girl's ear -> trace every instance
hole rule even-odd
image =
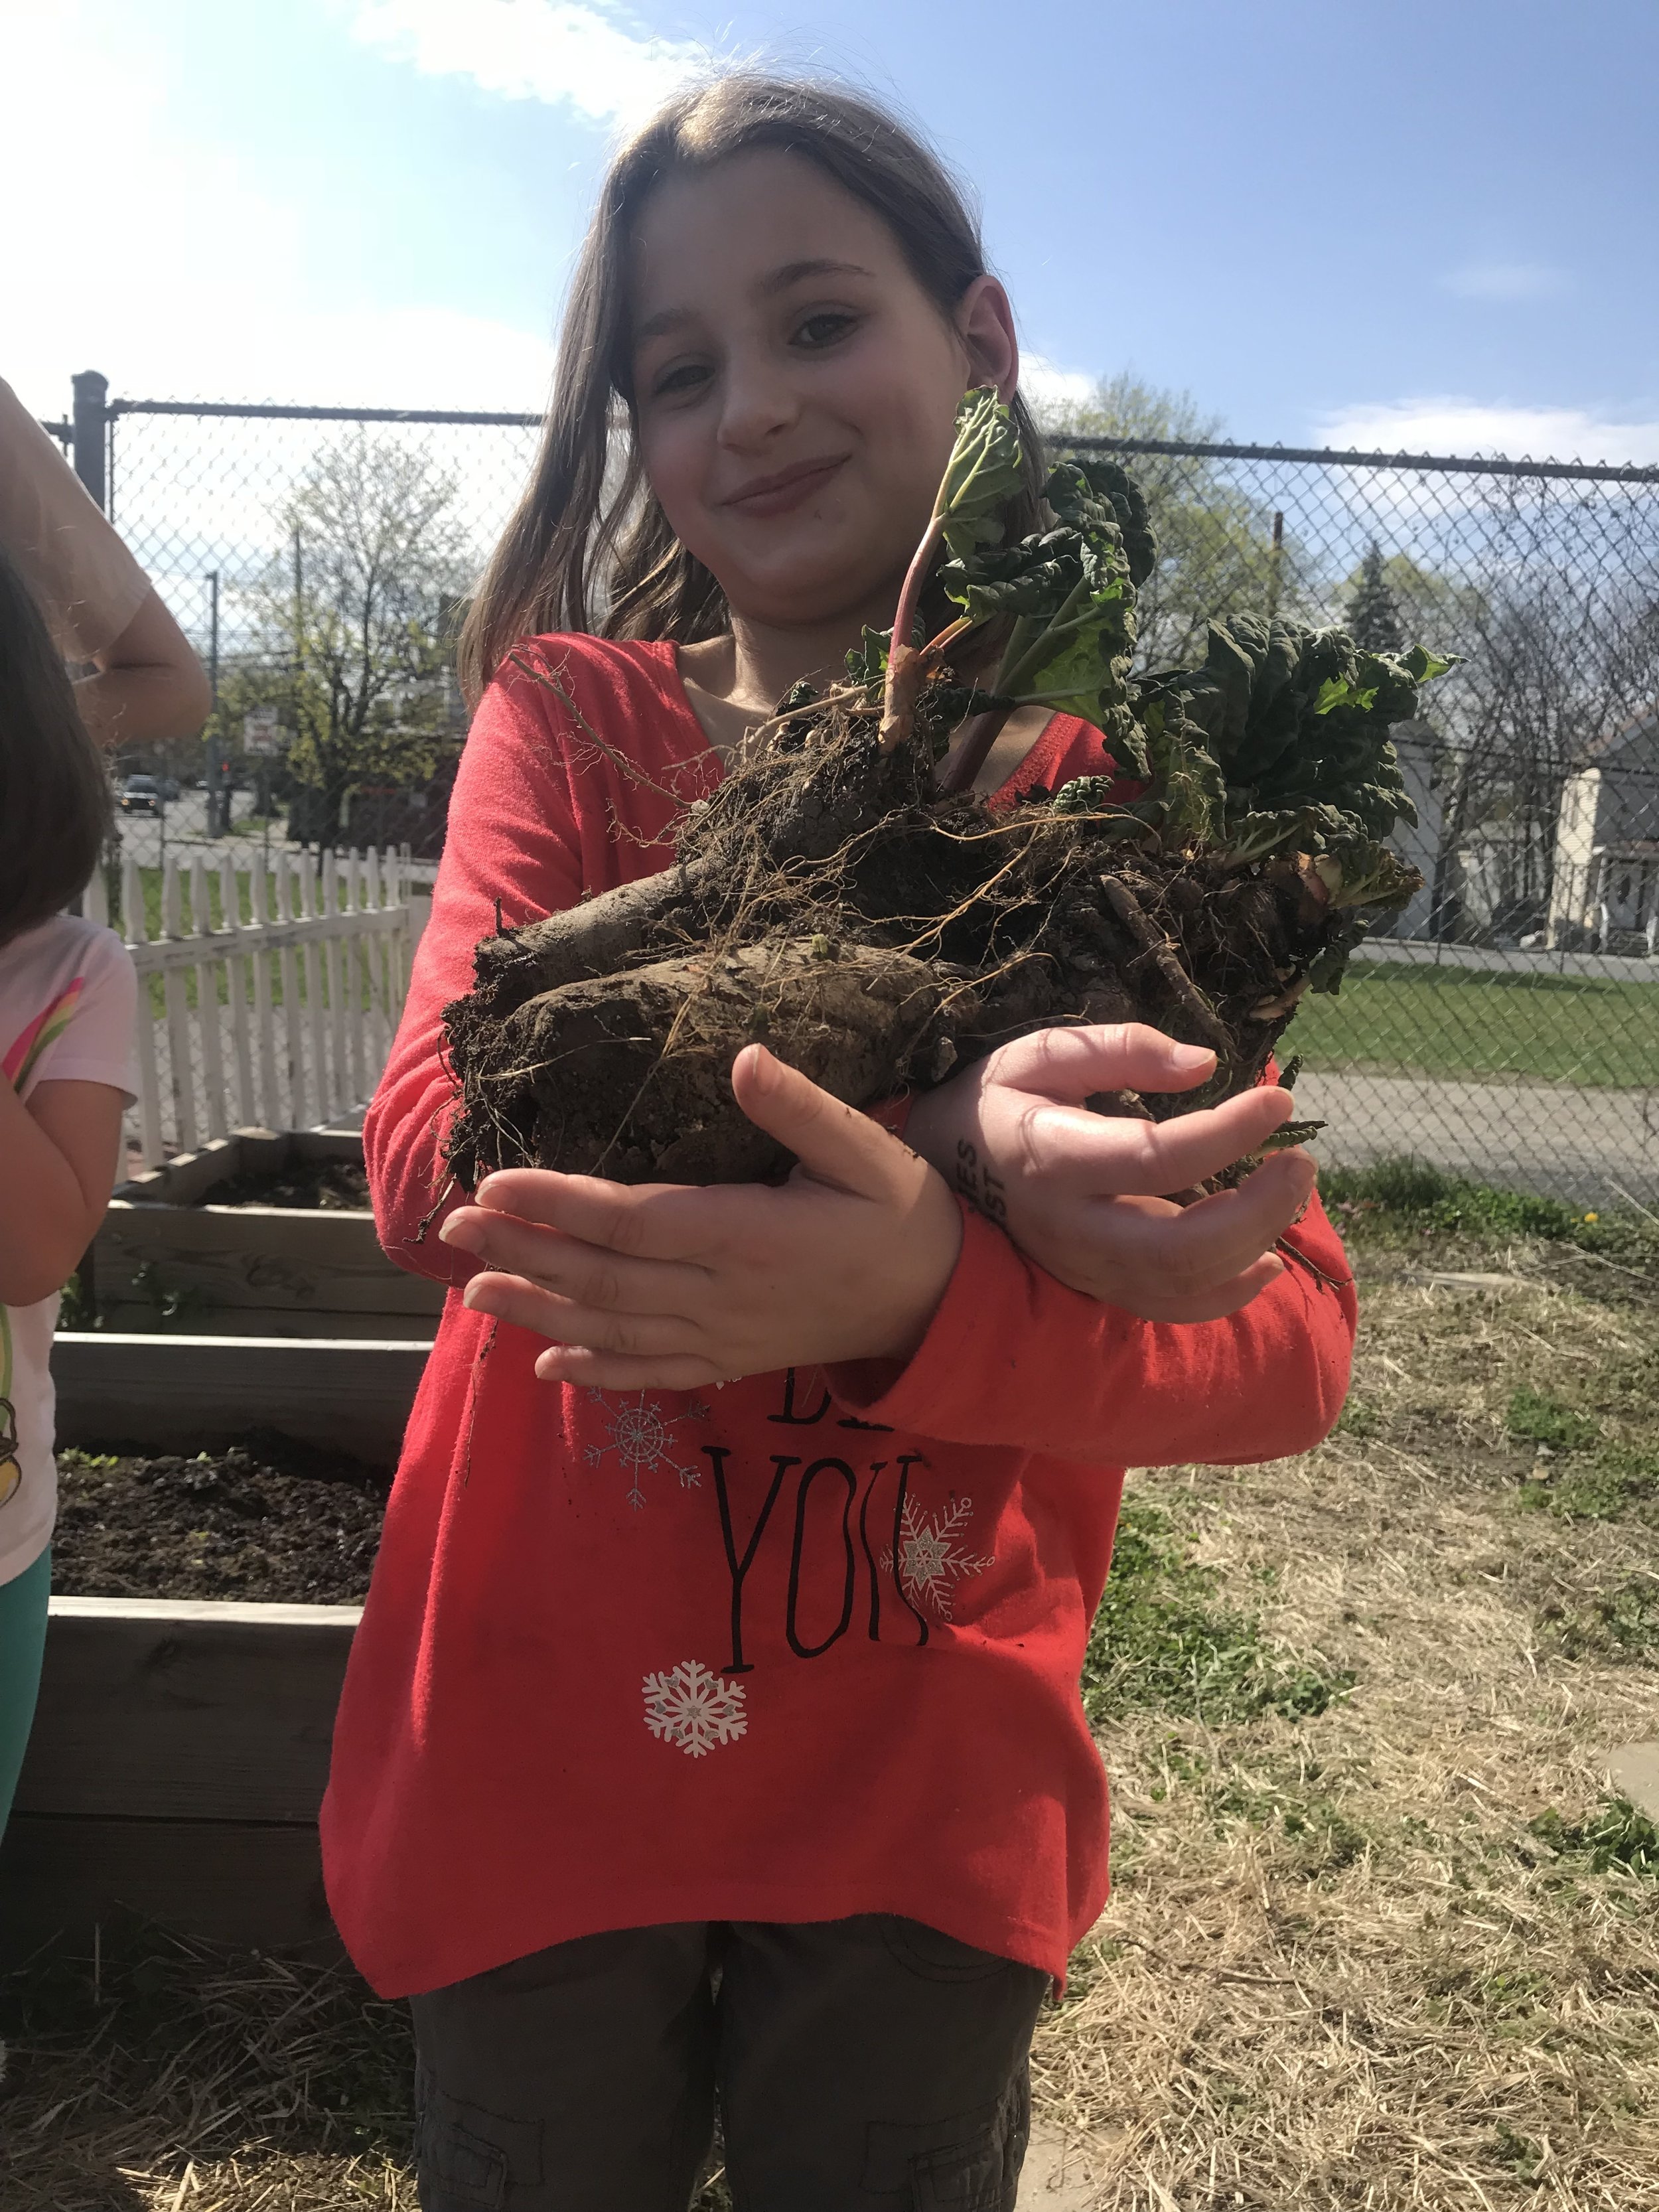
[[[988,274],[975,279],[959,300],[954,317],[958,335],[969,356],[970,386],[994,385],[1000,400],[1006,403],[1012,398],[1018,384],[1019,349],[1012,309],[1005,289],[999,280]]]

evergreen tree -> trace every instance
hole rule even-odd
[[[1394,594],[1384,574],[1384,564],[1377,540],[1373,538],[1366,553],[1346,613],[1345,625],[1361,648],[1372,652],[1400,653],[1405,644]]]

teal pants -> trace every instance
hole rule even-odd
[[[3,1835],[33,1717],[46,1637],[51,1577],[51,1554],[49,1549],[20,1575],[0,1585],[0,1835]]]

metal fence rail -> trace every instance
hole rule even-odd
[[[1152,665],[1201,658],[1206,623],[1241,610],[1377,625],[1461,658],[1425,697],[1423,720],[1395,733],[1421,820],[1406,842],[1425,887],[1387,935],[1374,937],[1337,998],[1305,1001],[1291,1037],[1306,1062],[1303,1103],[1330,1120],[1322,1157],[1355,1162],[1396,1151],[1593,1202],[1621,1188],[1659,1206],[1659,470],[1630,466],[1054,434],[1056,448],[1119,453],[1148,492],[1164,552],[1142,600],[1142,651]],[[538,422],[535,416],[111,398],[102,377],[79,377],[67,434],[76,464],[205,658],[216,644],[221,669],[275,668],[269,615],[285,580],[295,503],[337,441],[362,437],[447,486],[459,568],[475,577],[526,481]],[[130,823],[129,844],[155,837],[150,824]]]

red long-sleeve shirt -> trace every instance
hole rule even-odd
[[[322,1834],[330,1902],[353,1957],[383,1994],[422,1991],[589,1931],[690,1919],[816,1920],[874,1911],[902,1914],[1057,1975],[1106,1895],[1107,1790],[1078,1692],[1085,1638],[1105,1580],[1125,1465],[1263,1460],[1308,1448],[1330,1428],[1345,1394],[1355,1316],[1352,1296],[1294,1267],[1237,1316],[1196,1327],[1152,1325],[1060,1286],[970,1211],[958,1266],[923,1343],[907,1365],[759,1376],[708,1393],[604,1393],[535,1381],[539,1338],[448,1303],[411,1419],[337,1720]],[[453,1093],[440,1054],[442,1006],[471,986],[473,946],[503,916],[519,923],[665,865],[677,804],[711,789],[720,772],[678,677],[672,647],[559,637],[535,647],[592,734],[544,687],[516,673],[480,706],[454,789],[446,854],[399,1032],[365,1131],[381,1239],[401,1263],[459,1284],[471,1263],[418,1231],[444,1182],[438,1151]],[[1100,733],[1058,717],[1004,791],[1099,769]],[[1316,1203],[1293,1237],[1326,1275],[1346,1277],[1340,1246]]]

